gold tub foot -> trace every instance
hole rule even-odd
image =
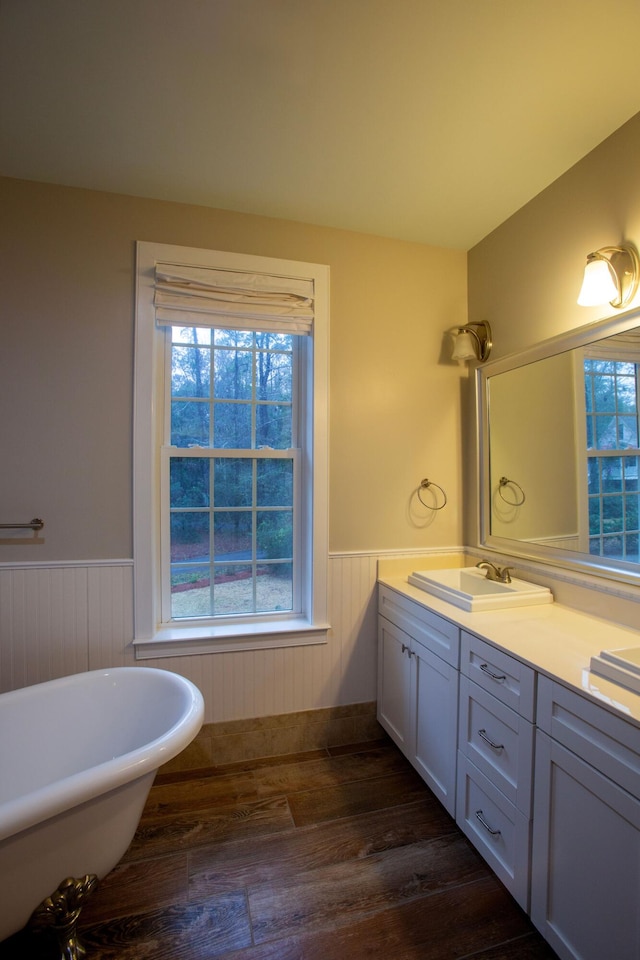
[[[87,954],[77,937],[76,926],[84,901],[99,882],[96,875],[86,875],[80,879],[67,878],[61,882],[55,892],[48,897],[35,909],[30,922],[34,929],[50,928],[57,937],[61,952],[59,960],[80,960]]]

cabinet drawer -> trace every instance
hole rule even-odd
[[[520,811],[463,755],[459,753],[458,766],[457,811],[456,822],[521,906],[527,911],[529,898],[530,820]]]
[[[640,798],[640,730],[631,723],[610,713],[605,709],[546,677],[541,676],[538,683],[537,722],[540,729],[565,746],[637,798]]]
[[[459,750],[483,773],[489,778],[512,803],[529,818],[531,809],[534,728],[531,723],[466,677],[460,676],[460,707]]]
[[[422,643],[452,666],[457,668],[459,663],[459,641],[460,631],[458,626],[407,598],[380,584],[378,598],[378,611],[383,616],[400,627],[412,637]]]
[[[475,636],[462,630],[461,637],[461,672],[529,721],[534,721],[535,685],[535,673],[533,669]]]

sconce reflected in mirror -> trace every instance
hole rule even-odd
[[[630,303],[637,290],[640,271],[640,264],[636,248],[629,243],[618,246],[604,247],[588,255],[584,273],[583,283],[577,301],[579,305],[586,306],[602,305],[607,303],[616,308],[620,308]]]
[[[459,361],[473,360],[483,362],[487,360],[490,354],[492,346],[492,334],[490,326],[487,320],[464,325],[455,329],[452,334],[453,340],[451,359]]]

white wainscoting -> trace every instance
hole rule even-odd
[[[31,564],[0,568],[0,692],[91,669],[133,663],[131,643],[132,623],[132,577],[133,565],[131,561]]]
[[[329,564],[330,630],[328,643],[311,646],[156,659],[151,664],[186,675],[202,690],[206,704],[206,723],[266,716],[376,700],[376,593],[377,553],[331,555]],[[132,645],[133,603],[133,562],[125,559],[103,562],[0,565],[0,693],[84,670],[135,664]],[[408,556],[398,552],[385,557]]]

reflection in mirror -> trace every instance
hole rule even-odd
[[[478,369],[481,476],[481,545],[512,555],[533,558],[629,580],[640,579],[639,405],[640,333],[638,311],[551,339],[524,353],[497,360]]]

